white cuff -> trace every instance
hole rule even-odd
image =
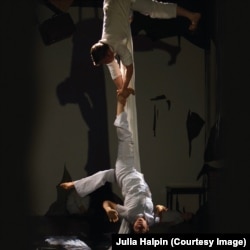
[[[122,75],[120,69],[119,65],[116,60],[113,60],[111,63],[107,64],[109,70],[111,75],[111,77],[113,80]]]

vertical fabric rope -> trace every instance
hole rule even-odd
[[[131,95],[128,99],[125,108],[125,110],[127,113],[129,128],[132,134],[134,143],[134,157],[135,155],[134,162],[135,160],[134,165],[136,170],[140,172],[141,172],[140,158],[139,151],[139,145],[138,132],[137,119],[136,98],[136,94],[135,96]],[[128,86],[134,89],[135,89],[135,69],[133,51],[133,43],[132,39],[131,30],[128,37],[128,41],[127,46],[131,53],[133,57],[133,68],[134,66],[133,74],[131,80]],[[129,233],[130,229],[129,228],[129,223],[124,219],[122,219],[121,225],[119,229],[118,234],[125,234]],[[121,69],[122,75],[124,75],[125,69],[124,64],[123,66],[121,62]]]

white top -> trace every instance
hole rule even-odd
[[[104,43],[109,45],[114,52],[114,53],[118,54],[123,64],[127,66],[133,63],[132,55],[127,47],[128,40],[130,37],[130,24],[131,6],[131,0],[104,0],[103,7],[103,14],[104,12],[103,23],[102,36],[100,42]]]

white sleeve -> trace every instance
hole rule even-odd
[[[119,65],[116,60],[113,60],[111,63],[107,64],[107,66],[110,72],[111,76],[112,79],[116,79],[118,77],[122,75],[120,69]]]
[[[155,223],[159,223],[160,222],[160,218],[161,217],[157,216],[155,218]]]
[[[125,218],[127,218],[127,208],[122,205],[118,204],[117,203],[116,210],[118,212],[119,216],[120,217],[124,219]]]
[[[123,218],[119,229],[118,234],[126,234],[130,233],[130,229],[129,222],[128,222],[124,219]]]

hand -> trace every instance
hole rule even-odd
[[[160,205],[156,205],[156,210],[160,213],[165,212],[169,209],[165,207],[166,206]]]
[[[64,189],[68,190],[69,189],[73,188],[74,186],[73,182],[63,182],[65,183],[61,183],[60,186],[61,187]]]
[[[118,213],[115,209],[109,209],[107,212],[108,217],[110,222],[117,222],[119,220]]]
[[[120,95],[126,99],[131,94],[135,95],[135,90],[132,88],[129,87],[124,89],[122,88],[117,90],[117,94],[118,96]]]

